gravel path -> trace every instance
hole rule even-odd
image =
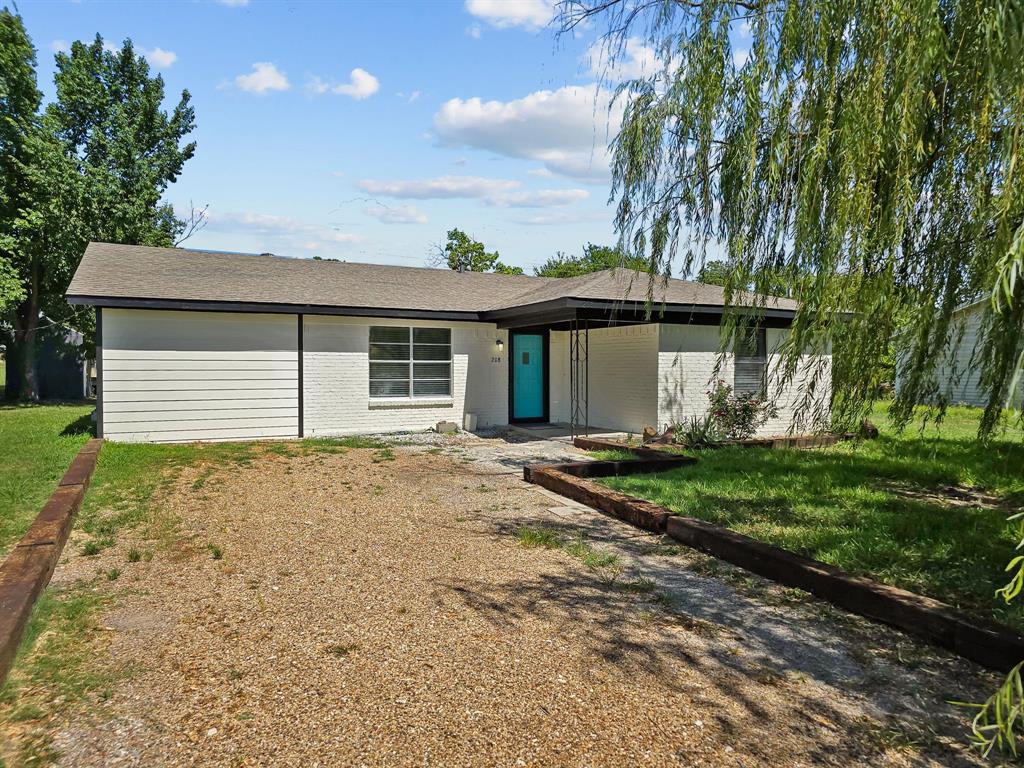
[[[269,452],[249,465],[220,470],[200,484],[206,468],[187,468],[161,504],[181,519],[178,543],[145,562],[125,564],[126,541],[95,559],[73,555],[57,572],[58,583],[117,564],[122,571],[97,667],[134,667],[135,673],[58,727],[54,744],[64,765],[276,765],[741,766],[969,764],[970,759],[957,745],[963,715],[945,704],[946,698],[976,695],[970,687],[989,682],[974,667],[920,647],[901,635],[832,612],[816,601],[793,595],[519,481],[515,449],[495,457],[490,443],[475,438],[397,448],[391,461],[372,449],[294,457]],[[525,548],[514,535],[523,524],[556,527],[567,542],[579,538],[618,561],[594,568],[563,549]],[[223,559],[212,558],[210,544],[222,549]]]

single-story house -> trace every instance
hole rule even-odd
[[[981,298],[959,306],[952,315],[949,341],[935,369],[933,386],[924,398],[929,401],[943,401],[949,404],[987,407],[989,396],[981,381],[981,366],[976,358],[977,348],[987,313],[991,306],[991,295],[986,295]],[[1024,394],[1019,385],[1017,391],[1011,394],[1010,403],[1018,408],[1024,407]],[[902,382],[898,364],[896,387],[900,389]]]
[[[426,429],[443,420],[474,428],[529,422],[557,422],[634,432],[706,413],[706,393],[718,355],[723,296],[719,287],[673,279],[657,286],[659,304],[650,320],[645,314],[646,277],[618,269],[565,279],[282,258],[275,256],[90,243],[67,292],[68,301],[97,309],[98,430],[105,438],[122,441],[173,441],[305,437]],[[792,300],[771,300],[755,340],[737,361],[729,355],[719,374],[743,391],[762,386],[796,309]],[[789,389],[776,404],[780,413],[762,432],[786,431],[798,393]],[[815,395],[830,397],[820,382]],[[830,365],[827,356],[813,362]]]

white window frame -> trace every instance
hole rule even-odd
[[[373,378],[371,366],[375,363],[408,364],[408,395],[379,395],[369,394],[369,399],[373,402],[440,401],[450,401],[453,396],[453,377],[452,328],[424,326],[370,326],[368,332],[368,383],[375,381],[403,381],[404,379]],[[401,359],[374,360],[369,357],[369,344],[385,346],[408,346],[408,357]],[[448,364],[448,376],[444,378],[435,378],[415,377],[415,367],[417,363],[422,364]],[[407,342],[388,342],[372,341],[373,328],[383,328],[391,331],[402,330],[407,331]],[[448,343],[415,342],[415,330],[435,330],[446,331],[448,335]],[[416,381],[422,382],[429,381],[433,382],[448,381],[448,392],[416,395]],[[447,358],[443,359],[416,360],[416,347],[429,347],[434,348],[447,347]]]

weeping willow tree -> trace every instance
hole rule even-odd
[[[712,244],[727,255],[725,335],[764,309],[764,300],[750,300],[747,289],[769,294],[766,278],[785,280],[800,305],[782,354],[780,387],[798,376],[806,383],[802,417],[814,417],[813,393],[829,374],[833,382],[832,417],[850,424],[869,410],[881,360],[897,337],[899,388],[890,413],[900,426],[907,423],[919,401],[945,406],[935,374],[956,340],[955,308],[990,295],[971,362],[988,397],[979,435],[985,438],[998,423],[1021,368],[1021,336],[1024,325],[1024,65],[1024,0],[569,0],[558,7],[561,34],[593,28],[601,30],[608,73],[639,41],[655,52],[659,64],[648,77],[617,84],[616,97],[625,107],[621,128],[613,140],[613,196],[622,246],[649,259],[651,275],[698,272]],[[801,354],[833,348],[834,367],[800,368]]]

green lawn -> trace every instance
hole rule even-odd
[[[986,447],[973,440],[980,411],[954,407],[940,426],[914,427],[897,436],[880,409],[874,415],[883,435],[875,441],[810,451],[733,448],[699,453],[699,464],[660,474],[604,479],[599,482],[624,492],[654,501],[677,513],[707,520],[828,563],[958,605],[966,610],[1024,628],[1024,613],[1018,604],[1008,608],[993,592],[1005,582],[1004,568],[1013,555],[1017,530],[1005,518],[1024,503],[1024,436],[1019,429],[1008,430]],[[981,505],[950,498],[949,487],[973,489],[986,496]]]
[[[0,558],[4,555],[25,531],[53,490],[78,450],[91,436],[91,419],[92,405],[0,406]]]

